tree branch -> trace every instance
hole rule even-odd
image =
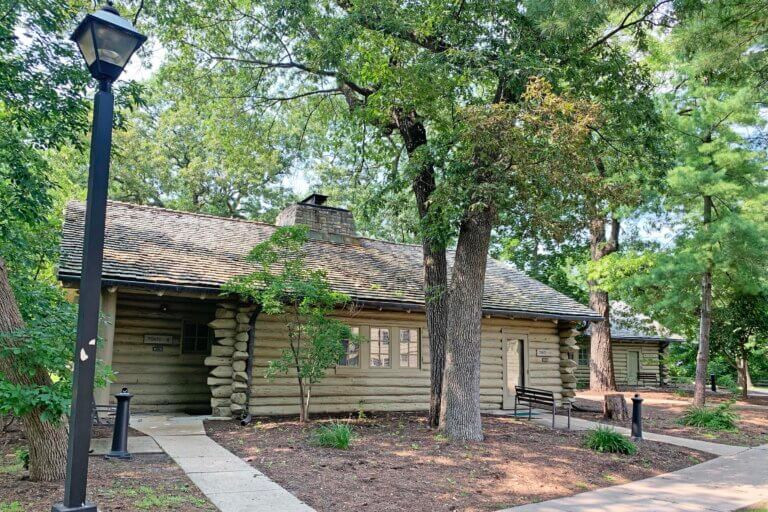
[[[629,19],[643,4],[639,4],[634,7],[625,15],[620,24],[612,29],[589,46],[584,53],[589,53],[599,46],[605,43],[615,35],[626,29],[644,22],[648,20],[650,16],[654,14],[659,8],[665,4],[669,3],[673,0],[661,0],[643,13],[640,17],[630,22]]]

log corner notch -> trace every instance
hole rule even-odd
[[[574,322],[558,321],[560,362],[559,364],[562,386],[562,405],[573,402],[576,396],[577,380],[575,371],[578,366],[577,358],[578,348],[576,337],[579,333]]]
[[[258,315],[258,306],[227,303],[218,303],[215,319],[207,325],[214,330],[215,341],[211,348],[211,355],[205,359],[204,364],[212,368],[207,379],[207,383],[211,390],[211,407],[213,416],[239,418],[248,408],[248,391],[250,379],[248,374],[249,344],[252,331],[252,317]]]

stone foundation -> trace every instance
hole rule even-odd
[[[205,359],[204,364],[212,368],[207,379],[207,383],[211,391],[211,406],[213,415],[223,417],[239,417],[245,408],[247,387],[246,362],[248,358],[247,347],[249,323],[256,306],[246,306],[233,303],[219,303],[215,315],[215,319],[207,325],[214,330],[215,341],[211,348],[211,355]]]

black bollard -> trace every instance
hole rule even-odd
[[[716,376],[714,373],[710,374],[711,391],[713,392],[717,392],[716,377]]]
[[[114,427],[111,451],[104,457],[108,459],[114,458],[121,459],[132,459],[132,455],[127,451],[128,432],[130,413],[130,400],[133,395],[128,392],[127,388],[123,388],[121,392],[115,395],[117,401],[115,422]]]
[[[631,438],[636,441],[642,440],[643,436],[642,431],[642,405],[643,399],[636,393],[632,399],[633,406],[631,432]]]

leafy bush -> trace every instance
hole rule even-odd
[[[355,437],[350,425],[338,423],[333,424],[320,426],[313,432],[313,443],[319,446],[341,449],[348,449],[351,441]]]
[[[610,427],[600,426],[589,431],[585,439],[585,446],[600,453],[617,453],[629,455],[634,455],[637,451],[636,445],[627,438],[620,434]]]
[[[735,430],[738,416],[732,409],[732,402],[727,402],[714,407],[700,407],[692,406],[687,409],[684,414],[677,422],[682,425],[696,427],[711,430]]]
[[[28,448],[19,448],[15,453],[17,460],[22,464],[24,469],[28,469],[29,467],[30,456]]]

